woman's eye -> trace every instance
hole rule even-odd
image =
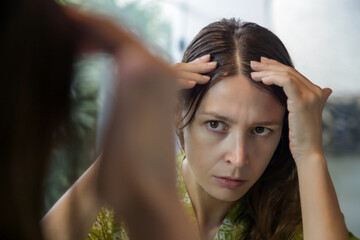
[[[264,136],[268,135],[271,131],[271,129],[263,127],[255,127],[253,131],[255,134],[260,136]]]
[[[226,124],[222,122],[213,120],[214,121],[211,121],[207,122],[207,124],[208,128],[214,131],[225,131],[227,128]]]

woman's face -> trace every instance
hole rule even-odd
[[[225,201],[235,201],[242,197],[261,176],[268,164],[280,140],[285,109],[273,95],[253,85],[244,77],[239,75],[224,78],[209,89],[201,102],[192,122],[184,128],[184,144],[187,163],[192,177],[205,193],[217,199]]]

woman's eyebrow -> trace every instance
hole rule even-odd
[[[232,123],[236,122],[235,120],[229,117],[222,115],[218,113],[214,112],[201,111],[200,113],[199,111],[199,115],[207,115],[220,120]]]
[[[257,125],[266,126],[275,125],[280,125],[278,126],[282,125],[282,122],[276,121],[265,121],[263,122],[256,122],[252,124]]]
[[[201,111],[200,110],[199,115],[205,115],[210,116],[217,119],[228,122],[233,123],[234,123],[237,121],[231,118],[215,112]],[[280,126],[282,125],[282,121],[274,120],[269,120],[265,121],[255,122],[251,123],[253,125],[264,126],[268,126],[272,125],[272,126],[276,125]]]

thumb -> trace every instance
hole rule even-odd
[[[327,101],[327,100],[332,93],[332,90],[329,88],[325,88],[323,89],[322,90],[322,108],[324,108]]]

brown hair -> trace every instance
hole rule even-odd
[[[250,74],[252,70],[250,66],[250,60],[260,61],[261,56],[276,60],[286,65],[293,67],[291,59],[285,47],[278,37],[268,30],[256,24],[233,19],[225,19],[212,23],[202,29],[189,45],[185,51],[182,62],[190,62],[203,55],[210,54],[212,61],[217,61],[217,68],[208,74],[211,79],[206,85],[196,85],[193,89],[182,90],[180,96],[180,106],[178,128],[178,136],[183,147],[183,136],[182,131],[193,119],[197,109],[203,97],[212,85],[223,78],[240,74],[248,78],[250,82],[263,89],[272,93],[286,107],[287,98],[282,88],[274,85],[268,86],[251,80]],[[243,197],[246,207],[240,215],[248,224],[247,231],[243,239],[290,239],[296,228],[301,222],[301,215],[298,184],[296,167],[290,151],[289,144],[288,111],[286,110],[283,122],[283,126],[281,139],[269,164],[262,176]],[[187,112],[183,117],[183,111]]]

